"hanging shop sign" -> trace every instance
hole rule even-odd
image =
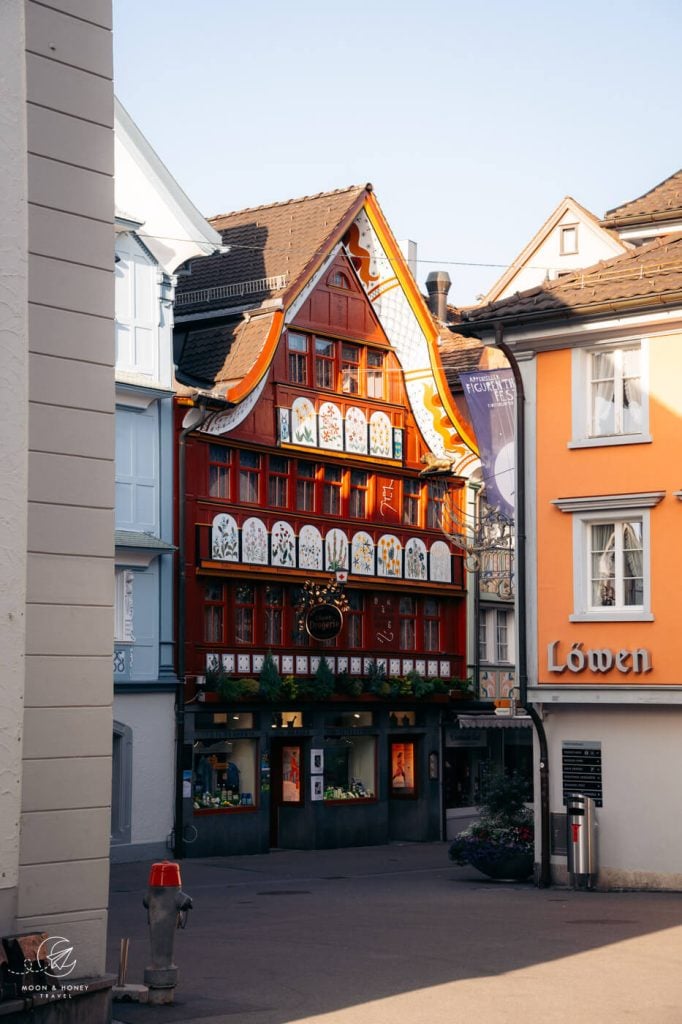
[[[341,631],[343,624],[343,615],[340,609],[333,604],[323,603],[314,606],[307,611],[305,618],[305,628],[311,638],[320,641],[335,639]]]
[[[560,641],[556,640],[548,644],[547,652],[549,672],[560,674],[567,671],[577,675],[585,670],[597,673],[605,673],[615,669],[623,674],[641,674],[650,672],[653,666],[651,653],[646,647],[632,650],[626,649],[615,651],[608,648],[584,649],[583,642],[574,642],[564,656],[559,650]]]

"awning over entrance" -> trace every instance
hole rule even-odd
[[[483,714],[462,714],[458,715],[458,722],[460,727],[473,729],[490,728],[502,729],[531,727],[532,723],[530,716],[526,715],[506,716],[485,713]]]

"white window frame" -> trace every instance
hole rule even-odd
[[[635,337],[615,342],[611,341],[596,345],[577,347],[572,350],[572,439],[568,443],[568,448],[600,447],[629,444],[651,443],[652,438],[649,432],[649,347],[648,338]],[[637,433],[616,433],[609,435],[591,435],[591,408],[592,356],[599,353],[633,348],[639,344],[640,349],[641,427]]]
[[[506,666],[515,664],[515,627],[513,610],[512,606],[494,606],[482,607],[479,614],[479,633],[477,639],[480,663],[487,665],[502,665]],[[503,659],[499,658],[498,640],[499,620],[500,614],[506,617],[507,645],[507,657]]]
[[[134,572],[128,569],[115,567],[114,613],[114,643],[135,643],[133,616],[133,596]]]
[[[641,621],[654,621],[654,616],[651,609],[651,535],[650,510],[656,506],[666,494],[662,491],[574,498],[560,498],[552,501],[560,510],[573,515],[573,613],[568,617],[571,622]],[[639,520],[642,524],[643,600],[641,606],[621,606],[593,607],[591,601],[591,527],[598,524]]]
[[[579,226],[577,222],[560,226],[560,237],[559,250],[561,255],[575,255],[579,252],[578,245],[578,236]],[[570,249],[565,243],[565,239],[569,236],[569,232],[573,234],[574,242]]]

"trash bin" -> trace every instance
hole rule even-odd
[[[573,793],[567,795],[567,849],[568,871],[571,884],[575,887],[591,889],[595,883],[598,871],[597,840],[597,825],[594,799],[581,793]]]

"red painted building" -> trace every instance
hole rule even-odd
[[[393,746],[408,735],[416,776],[411,817],[401,811],[398,837],[388,817],[369,839],[435,838],[438,830],[437,786],[438,720],[418,698],[423,690],[445,692],[466,674],[466,584],[461,555],[454,553],[442,530],[450,509],[461,504],[463,479],[477,462],[472,443],[460,433],[438,357],[437,329],[368,185],[219,217],[212,221],[229,252],[199,262],[179,283],[176,313],[178,431],[190,404],[205,410],[200,427],[184,435],[184,532],[180,546],[184,564],[184,671],[191,676],[223,676],[223,710],[209,712],[205,701],[193,720],[192,813],[196,819],[226,811],[199,852],[216,850],[239,835],[239,849],[261,848],[269,842],[296,845],[336,845],[354,841],[355,828],[329,828],[322,812],[343,800],[389,807]],[[281,737],[282,709],[238,706],[240,736],[220,735],[236,679],[258,679],[268,652],[288,687],[286,740]],[[304,627],[302,589],[325,588],[339,573],[343,582],[342,627],[336,638],[316,641]],[[317,697],[314,682],[322,657],[348,701],[346,711]],[[240,804],[224,800],[227,762],[240,760]],[[308,751],[328,751],[317,793],[307,772]],[[352,716],[362,723],[357,753],[341,758],[340,732],[353,747]],[[287,766],[293,756],[297,766],[297,800],[285,800]],[[287,831],[287,803],[308,811]],[[196,765],[214,747],[218,775]],[[367,704],[369,684],[385,698]],[[271,824],[266,842],[258,813]],[[250,815],[248,826],[236,826],[239,813]]]

